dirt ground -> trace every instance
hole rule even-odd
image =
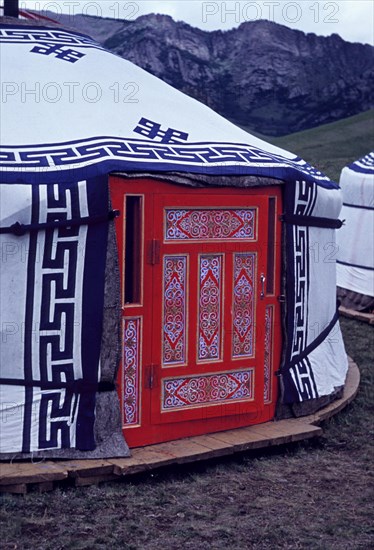
[[[23,496],[4,495],[1,499],[1,549],[134,549],[193,550],[290,549],[349,550],[374,548],[373,505],[373,419],[374,328],[356,321],[343,319],[342,324],[347,350],[359,365],[362,378],[359,395],[348,408],[326,424],[323,436],[314,441],[282,447],[268,452],[246,453],[238,457],[175,469],[170,468],[128,481],[80,489],[66,488],[43,494],[33,493]]]

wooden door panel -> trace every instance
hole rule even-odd
[[[118,381],[124,433],[130,447],[232,428],[268,420],[273,416],[277,391],[274,374],[280,359],[280,309],[277,297],[280,292],[280,224],[277,217],[281,210],[281,193],[279,188],[253,189],[195,189],[186,191],[184,187],[144,179],[128,181],[114,176],[111,180],[111,195],[114,208],[119,208],[123,214],[116,223],[119,246],[122,289],[122,317],[123,357]],[[132,244],[126,246],[126,228],[129,233],[139,217],[133,210],[138,202],[130,196],[141,197],[142,208],[140,229]],[[272,281],[262,284],[260,279],[270,268]],[[126,295],[136,299],[137,291],[140,295],[135,304],[126,302]],[[134,255],[134,249],[139,246],[140,261]],[[138,265],[134,272],[132,264]]]
[[[203,197],[192,195],[159,195],[155,200],[155,235],[160,244],[160,266],[155,266],[156,297],[161,294],[161,315],[155,314],[153,346],[153,356],[157,365],[157,387],[152,393],[152,419],[161,424],[206,418],[208,408],[210,417],[232,414],[232,404],[245,403],[247,411],[263,408],[263,374],[264,350],[255,346],[257,326],[265,324],[265,309],[258,299],[258,277],[266,268],[266,259],[258,247],[259,232],[267,230],[267,200],[262,197],[232,197],[210,194],[208,208]],[[176,362],[165,360],[165,347],[169,350],[174,346],[174,350],[179,346],[181,355]],[[157,335],[161,333],[162,347],[160,351]],[[184,362],[188,352],[188,363]]]

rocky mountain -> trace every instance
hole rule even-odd
[[[227,31],[206,32],[182,22],[176,22],[170,16],[151,14],[139,17],[133,21],[122,21],[85,16],[59,17],[61,22],[93,36],[107,48],[140,66],[175,87],[201,101],[237,124],[264,134],[276,136],[306,129],[353,115],[374,107],[374,48],[369,45],[347,42],[336,34],[326,37],[303,33],[269,21],[262,20],[243,23],[237,28]]]

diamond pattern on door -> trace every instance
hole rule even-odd
[[[166,410],[182,408],[189,408],[200,405],[253,398],[253,370],[249,369],[244,371],[232,372],[200,376],[171,379],[164,379],[162,389],[162,410]]]
[[[232,332],[233,336],[233,357],[251,357],[254,352],[254,304],[255,300],[254,293],[254,280],[256,268],[256,253],[239,253],[234,255],[234,280],[233,303],[233,328]]]
[[[187,262],[187,255],[182,256],[164,256],[163,295],[163,365],[182,364],[186,362],[186,309],[187,311],[186,296]]]
[[[223,259],[222,255],[207,255],[205,256],[200,256],[200,274],[199,297],[199,312],[198,316],[199,320],[198,357],[199,360],[216,360],[221,358],[222,314],[222,297]]]

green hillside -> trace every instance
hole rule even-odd
[[[265,137],[265,140],[290,151],[300,156],[311,164],[317,167],[332,179],[338,182],[341,170],[346,164],[352,162],[374,150],[374,109],[364,113],[312,129],[277,138]]]

